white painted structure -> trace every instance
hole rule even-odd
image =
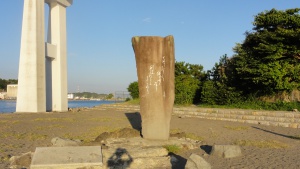
[[[7,97],[10,98],[16,98],[17,97],[18,85],[14,84],[11,84],[7,85]]]
[[[71,6],[74,0],[24,0],[23,23],[22,28],[21,47],[20,54],[17,103],[16,110],[18,112],[36,112],[55,111],[67,111],[68,107],[67,92],[67,71],[66,26],[66,7]],[[47,43],[45,45],[45,28],[44,3],[49,4],[49,23]],[[47,57],[45,60],[45,54]]]
[[[74,95],[75,94],[71,93],[67,95],[69,96],[66,98],[70,99],[74,99]]]

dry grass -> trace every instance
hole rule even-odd
[[[6,125],[15,124],[19,123],[19,120],[0,120],[0,125]]]
[[[293,139],[300,140],[300,135],[297,135],[293,136],[289,136],[289,138]]]
[[[174,134],[182,132],[180,129],[171,129],[170,132],[170,134]]]
[[[202,141],[205,139],[203,137],[196,135],[193,133],[186,133],[186,138],[188,138],[194,140]]]
[[[186,132],[185,137],[193,140],[203,141],[204,139],[204,138],[193,133],[187,133]],[[170,130],[170,134],[174,134],[184,132],[182,131],[181,130],[177,128],[178,129],[172,129]]]
[[[289,146],[286,144],[278,141],[272,140],[236,140],[234,143],[234,144],[242,146],[251,146],[261,148],[273,148],[275,149],[286,148]]]
[[[58,129],[67,128],[65,126],[58,124],[53,124],[55,125],[43,126],[38,126],[34,129],[39,130],[47,130]]]
[[[109,117],[103,117],[101,118],[90,118],[86,120],[90,121],[101,122],[110,122],[114,120],[116,120]]]
[[[83,134],[74,134],[66,133],[63,137],[70,139],[78,139],[84,141],[82,142],[88,143],[95,140],[99,135],[105,132],[113,132],[118,130],[121,128],[113,128],[106,126],[98,126],[100,127],[95,127],[90,129],[86,132]]]
[[[34,133],[25,133],[9,132],[5,132],[0,135],[1,138],[6,138],[10,139],[8,138],[19,140],[25,140],[32,141],[43,140],[47,139],[48,136],[46,135]]]
[[[250,127],[242,126],[224,126],[224,128],[231,130],[239,131],[242,130],[248,130],[249,128]]]
[[[75,122],[75,119],[71,118],[38,118],[31,120],[35,122],[41,121],[42,122],[47,122],[45,121],[50,122]]]

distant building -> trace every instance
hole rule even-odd
[[[7,86],[7,96],[5,96],[9,99],[16,99],[17,96],[18,86],[17,84],[10,84],[8,85]]]
[[[74,99],[74,95],[75,94],[72,93],[68,94],[68,99]]]

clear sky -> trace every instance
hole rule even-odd
[[[254,17],[260,12],[274,8],[282,10],[293,8],[300,7],[300,0],[179,0],[74,0],[73,5],[67,8],[68,65],[68,84],[69,92],[76,92],[79,87],[80,92],[87,91],[101,93],[113,93],[116,91],[126,91],[129,84],[137,79],[135,58],[130,39],[134,36],[151,36],[149,35],[162,36],[173,35],[175,40],[175,57],[177,61],[183,61],[193,64],[199,64],[204,66],[204,70],[210,70],[223,54],[227,54],[229,57],[233,55],[232,49],[236,43],[242,42],[245,38],[244,33],[251,30]],[[0,5],[0,78],[5,79],[18,79],[18,71],[23,5],[24,0],[1,0]]]

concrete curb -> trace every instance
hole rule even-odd
[[[287,127],[294,128],[300,128],[300,112],[280,111],[264,111],[256,110],[234,109],[227,109],[209,108],[187,107],[174,107],[172,115],[183,117],[190,117],[206,119],[215,120],[228,121],[245,123],[256,124],[271,126]],[[113,104],[108,105],[102,105],[98,108],[112,109],[116,109],[122,111],[139,111],[139,106],[137,105]]]

